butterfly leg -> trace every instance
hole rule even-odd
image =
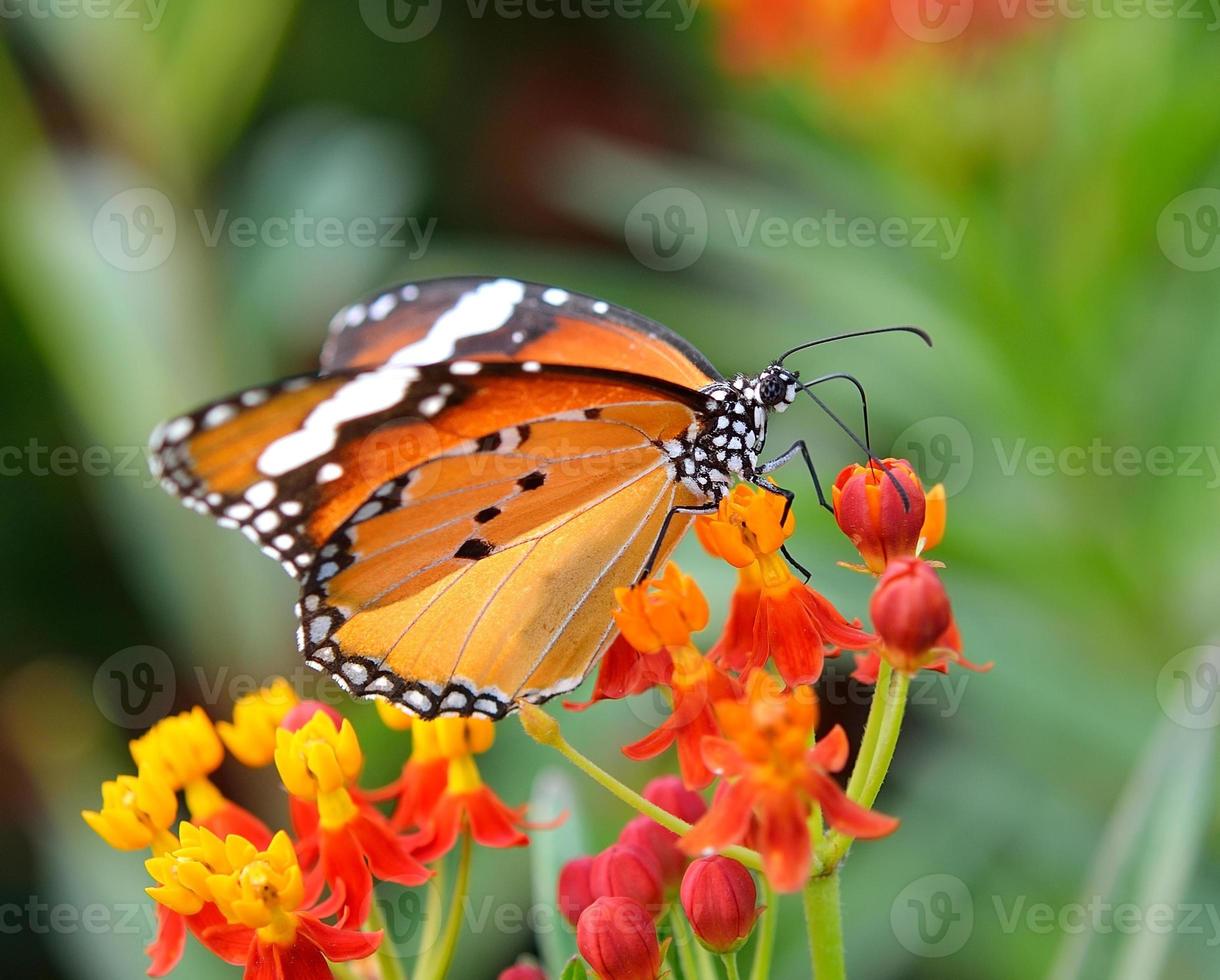
[[[771,461],[761,464],[755,471],[758,476],[768,474],[790,462],[796,455],[801,454],[812,480],[820,505],[833,514],[833,506],[827,501],[805,440],[798,440],[786,451]],[[754,481],[758,486],[775,491],[779,489],[774,485],[766,486],[770,481]],[[790,491],[785,491],[780,495],[785,495],[789,501],[784,513],[784,520],[791,506],[792,496]]]
[[[639,585],[651,575],[659,553],[674,517],[679,514],[704,514],[715,513],[718,509],[718,504],[713,503],[699,505],[674,507],[669,510],[665,517],[647,560],[633,585]]]
[[[786,502],[780,523],[786,521],[792,505],[795,495],[792,491],[777,485],[769,479],[755,481],[756,486],[768,492],[784,497]],[[790,565],[794,567],[804,578],[807,583],[811,577],[811,573],[800,562],[795,559],[784,544],[781,548],[781,552]],[[791,449],[787,455],[791,457]],[[815,476],[815,486],[817,486],[817,481]]]

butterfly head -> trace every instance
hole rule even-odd
[[[795,399],[799,385],[797,373],[790,371],[775,363],[765,369],[755,380],[754,387],[763,406],[769,411],[783,412]]]

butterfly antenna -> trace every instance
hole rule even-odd
[[[854,376],[845,372],[837,372],[818,377],[806,383],[806,388],[834,380],[845,380],[851,383],[856,389],[860,398],[862,414],[864,443],[867,451],[871,454],[871,441],[867,398],[865,390],[861,382]]]
[[[929,334],[921,328],[911,325],[898,325],[844,333],[807,342],[792,348],[784,353],[777,359],[776,364],[782,365],[785,359],[793,354],[819,345],[851,338],[896,332],[903,332],[913,334],[921,338],[929,347],[933,346],[932,340]]]
[[[909,497],[905,489],[893,474],[875,456],[867,444],[822,400],[811,390],[812,381],[809,385],[803,384],[798,385],[822,410],[825,414],[841,428],[855,444],[867,454],[870,465],[880,465],[881,472],[890,480],[902,499],[905,511],[910,511],[910,502]]]

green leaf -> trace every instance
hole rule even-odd
[[[588,980],[589,974],[582,960],[578,957],[574,957],[568,961],[560,977],[560,980]]]

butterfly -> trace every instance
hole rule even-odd
[[[537,703],[574,689],[614,640],[614,588],[635,583],[666,559],[696,514],[712,512],[735,480],[751,481],[788,497],[764,475],[800,451],[813,472],[803,441],[773,461],[762,461],[769,414],[784,410],[804,385],[777,360],[755,376],[722,377],[701,353],[671,330],[616,305],[558,288],[503,278],[449,278],[403,285],[341,310],[331,322],[317,372],[237,393],[159,425],[151,437],[152,469],[166,490],[225,527],[238,529],[300,582],[298,644],[307,662],[356,696],[383,698],[424,719],[443,715],[504,717],[519,699]]]

